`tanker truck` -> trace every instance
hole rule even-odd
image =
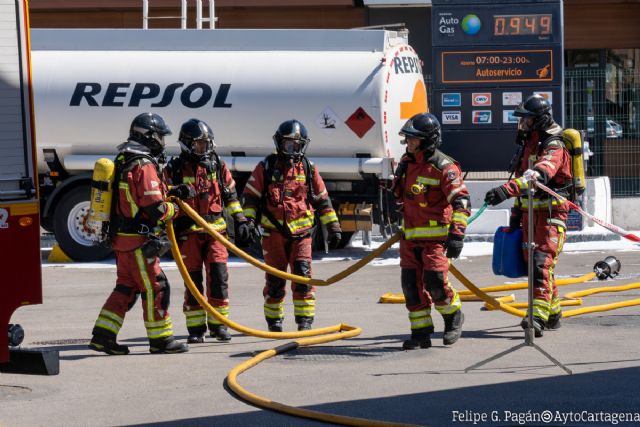
[[[94,162],[101,157],[114,158],[117,145],[127,139],[131,118],[147,110],[162,115],[175,133],[167,142],[168,155],[178,155],[177,132],[183,122],[193,117],[207,121],[213,129],[218,152],[227,163],[241,189],[257,163],[274,150],[272,136],[280,122],[294,118],[306,124],[311,140],[307,154],[322,174],[345,232],[343,242],[354,232],[388,220],[391,214],[386,197],[379,191],[378,180],[389,177],[404,151],[398,131],[406,119],[428,108],[421,63],[404,32],[375,30],[66,30],[34,29],[32,33],[33,77],[42,226],[54,234],[59,245],[72,259],[85,261],[105,258],[110,248],[94,244],[86,223]]]

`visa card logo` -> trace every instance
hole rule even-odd
[[[492,98],[491,93],[472,93],[472,106],[491,106],[492,104]]]
[[[457,107],[461,106],[461,93],[443,93],[442,96],[442,107]]]
[[[459,111],[443,111],[442,114],[442,123],[445,124],[461,124],[461,112]]]
[[[492,119],[491,110],[473,110],[472,113],[472,123],[475,124],[490,124],[492,123]]]

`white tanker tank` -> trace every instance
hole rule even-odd
[[[36,127],[40,163],[43,224],[54,231],[61,248],[74,259],[94,259],[107,254],[106,248],[93,247],[82,222],[88,208],[90,177],[95,159],[114,156],[116,146],[127,138],[129,125],[135,115],[147,111],[159,113],[175,132],[167,142],[168,154],[178,154],[177,134],[182,123],[192,117],[204,120],[213,128],[218,152],[223,157],[241,186],[258,162],[275,149],[271,138],[280,122],[296,117],[307,126],[311,140],[307,154],[317,165],[336,204],[343,205],[344,229],[354,231],[353,216],[357,213],[350,204],[374,204],[376,213],[380,212],[377,179],[388,176],[404,151],[398,131],[404,122],[415,113],[427,110],[426,93],[420,61],[402,33],[377,30],[32,30],[32,48]]]

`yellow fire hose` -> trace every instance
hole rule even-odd
[[[357,336],[361,333],[361,328],[344,324],[298,332],[283,332],[275,333],[248,328],[226,318],[214,309],[196,287],[189,275],[178,247],[172,222],[167,223],[167,233],[172,245],[171,249],[176,263],[188,289],[204,309],[212,316],[222,323],[239,332],[256,337],[278,339],[301,338],[288,343],[260,353],[247,361],[236,366],[229,373],[227,379],[229,388],[241,398],[258,406],[296,416],[352,426],[408,426],[412,424],[394,423],[325,413],[294,407],[269,400],[246,390],[236,382],[239,375],[263,361],[280,354],[302,347],[326,343]],[[283,279],[316,286],[328,286],[354,273],[397,242],[402,235],[398,232],[373,252],[341,272],[325,280],[309,278],[281,271],[259,261],[237,247],[214,229],[190,207],[179,199],[175,199],[181,209],[208,233],[222,243],[225,247],[251,264],[268,273]],[[500,310],[518,317],[523,317],[527,314],[513,306],[522,304],[510,304],[506,302],[515,300],[513,295],[494,298],[486,293],[498,291],[527,288],[527,282],[479,289],[454,266],[450,264],[450,272],[470,290],[459,292],[462,298],[471,299],[474,295],[484,301],[487,307]],[[603,311],[640,304],[640,298],[622,302],[578,309],[562,313],[565,317],[598,311]],[[566,294],[574,300],[564,301],[562,305],[576,305],[582,302],[576,297],[607,291],[618,291],[640,288],[640,283],[620,287],[616,290],[612,288],[599,288]],[[557,286],[584,282],[594,277],[594,272],[577,278],[557,280]]]
[[[528,287],[526,282],[482,288],[478,288],[450,263],[450,272],[467,287],[470,291],[460,291],[461,299],[472,294],[485,301],[484,307],[488,310],[494,310],[498,309],[518,317],[523,317],[527,314],[518,308],[528,308],[528,303],[510,303],[511,296],[501,297],[492,297],[486,292],[492,292],[521,289]],[[616,292],[640,288],[640,282],[614,287],[601,287],[568,293],[564,296],[565,300],[561,301],[561,306],[574,306],[583,304],[580,297],[605,292]],[[640,298],[624,301],[563,311],[563,317],[566,318],[589,313],[608,311],[631,306],[640,305]],[[555,284],[560,286],[583,283],[594,278],[596,273],[592,272],[579,277],[560,279]],[[404,295],[385,294],[380,298],[380,302],[389,303],[405,303]]]
[[[258,330],[246,327],[228,319],[216,311],[196,287],[188,273],[177,243],[172,221],[168,221],[167,226],[167,234],[171,243],[171,249],[175,262],[188,289],[202,307],[218,321],[237,331],[248,335],[265,338],[279,339],[300,338],[299,339],[260,353],[230,370],[227,377],[227,382],[232,391],[242,399],[263,408],[277,411],[295,416],[308,418],[333,423],[354,426],[400,427],[417,426],[410,424],[396,423],[324,413],[295,407],[276,402],[247,391],[236,381],[239,375],[263,361],[280,354],[302,347],[326,343],[357,336],[362,332],[361,328],[344,324],[298,332],[281,332],[277,333]],[[209,232],[214,230],[192,210],[184,209],[196,222]],[[218,233],[210,233],[228,248],[233,250],[242,251]],[[189,206],[178,201],[182,208]],[[292,277],[299,282],[296,275],[287,275]],[[248,258],[254,259],[244,252]],[[273,269],[279,273],[284,273],[277,270]]]
[[[225,246],[226,248],[254,266],[270,274],[280,278],[298,283],[316,286],[327,286],[337,282],[347,277],[363,267],[370,262],[376,257],[385,251],[400,239],[400,233],[395,234],[378,248],[343,271],[325,280],[315,279],[284,272],[259,261],[239,248],[219,233],[189,206],[179,199],[173,200],[179,205],[180,209],[184,212],[200,226],[204,230]]]

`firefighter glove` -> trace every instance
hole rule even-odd
[[[490,205],[494,206],[499,204],[509,198],[507,191],[501,186],[493,188],[486,193],[484,201]]]
[[[160,238],[154,237],[146,241],[141,247],[142,254],[145,258],[149,258],[160,257],[166,254],[171,248],[171,244],[169,240],[165,237]]]
[[[342,236],[340,232],[332,231],[328,231],[328,245],[331,250],[338,249],[339,246],[342,238]]]
[[[237,226],[235,236],[237,242],[242,244],[246,244],[250,243],[254,241],[255,231],[255,225],[251,222],[247,221],[247,222],[238,223]]]
[[[464,236],[450,232],[445,243],[446,251],[446,257],[452,259],[459,257],[463,248],[463,242]]]
[[[188,184],[180,184],[173,187],[167,192],[167,196],[174,196],[183,200],[194,198],[196,196],[196,192],[194,187]]]

